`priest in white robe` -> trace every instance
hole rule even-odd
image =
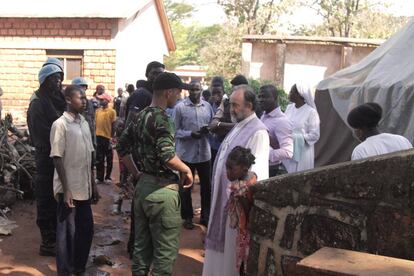
[[[257,117],[255,113],[256,101],[255,93],[246,85],[236,86],[230,98],[231,113],[232,117],[237,123],[224,140],[218,152],[213,170],[212,189],[212,199],[210,216],[205,243],[206,248],[203,272],[203,276],[239,275],[239,271],[236,268],[236,238],[237,230],[230,228],[227,214],[225,209],[230,193],[225,164],[228,155],[234,147],[239,146],[250,148],[256,159],[251,171],[255,172],[259,180],[268,179],[268,159],[270,147],[269,136],[266,127]]]

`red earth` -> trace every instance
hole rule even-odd
[[[128,211],[130,207],[130,201],[124,202],[121,215],[112,215],[113,203],[118,193],[117,185],[103,185],[97,185],[102,198],[98,204],[93,207],[95,230],[94,238],[87,269],[90,275],[131,275],[130,268],[131,263],[126,250],[129,232],[129,222]],[[19,201],[13,206],[9,219],[15,221],[18,227],[12,231],[12,236],[0,236],[0,275],[32,276],[43,275],[56,275],[55,259],[51,257],[43,257],[38,255],[40,235],[35,222],[36,214],[36,205],[34,201]],[[201,275],[203,262],[203,249],[202,238],[205,229],[198,224],[194,230],[188,230],[182,229],[179,254],[174,267],[173,275],[182,276]],[[93,256],[107,255],[114,264],[112,267],[107,265],[97,266],[92,262]],[[193,191],[193,205],[196,209],[200,206],[199,185],[195,184]],[[115,155],[114,162],[113,179],[118,179],[118,165]],[[197,215],[194,222],[198,221]]]

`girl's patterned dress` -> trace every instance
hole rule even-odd
[[[231,183],[229,188],[231,192],[227,206],[227,210],[230,222],[230,227],[234,229],[238,228],[238,233],[236,239],[236,267],[237,271],[240,271],[240,267],[243,263],[243,269],[246,273],[246,266],[249,252],[250,236],[247,228],[248,222],[249,212],[253,202],[252,194],[249,188],[256,183],[257,177],[255,173],[249,171],[245,178],[242,180],[237,180]]]

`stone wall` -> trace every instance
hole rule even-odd
[[[248,268],[248,275],[295,275],[295,263],[325,246],[361,251],[400,258],[414,259],[414,201],[414,151],[408,151],[364,160],[344,163],[295,174],[281,176],[264,181],[254,187],[254,205],[250,216],[252,239]]]

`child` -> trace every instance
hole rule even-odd
[[[230,196],[226,207],[230,222],[230,227],[234,229],[238,229],[238,233],[236,239],[236,268],[243,276],[245,272],[249,250],[250,237],[247,228],[249,212],[253,202],[250,187],[256,183],[257,177],[254,172],[249,171],[249,169],[254,163],[255,158],[250,149],[249,149],[238,146],[232,150],[228,156],[226,163],[227,177],[231,182],[229,187],[230,191]]]
[[[111,140],[113,136],[114,130],[114,124],[116,120],[116,113],[114,109],[107,106],[112,99],[110,95],[106,93],[96,95],[96,97],[100,100],[100,106],[96,111],[96,137],[97,145],[96,164],[97,178],[99,185],[105,181],[108,184],[112,184],[111,175],[113,163],[113,154]],[[106,173],[105,170],[105,159],[106,161]]]
[[[57,247],[56,260],[58,275],[78,275],[83,273],[87,262],[93,235],[93,221],[91,203],[96,203],[99,197],[91,168],[92,154],[94,150],[89,126],[85,119],[80,113],[86,105],[86,95],[76,86],[69,85],[65,90],[64,94],[67,105],[67,111],[53,123],[50,136],[51,148],[50,156],[52,157],[56,169],[54,175],[53,187],[55,199],[57,200],[57,230],[56,241]]]

